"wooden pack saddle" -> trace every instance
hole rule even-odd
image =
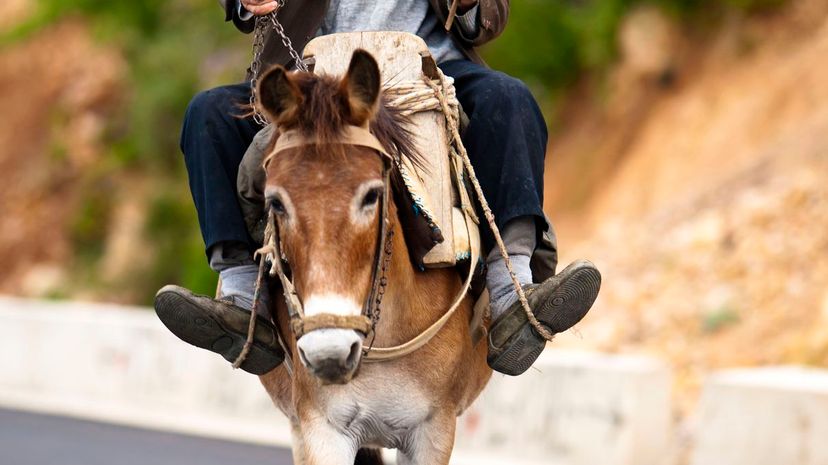
[[[456,156],[452,156],[450,140],[448,135],[446,115],[436,106],[432,109],[416,109],[410,112],[411,129],[418,152],[426,162],[421,168],[404,159],[399,167],[406,188],[409,205],[398,205],[406,236],[406,240],[414,260],[424,268],[452,267],[470,257],[472,244],[479,249],[479,229],[476,223],[468,228],[465,216],[472,210],[470,196],[463,180],[462,161]],[[312,72],[338,76],[345,75],[354,49],[363,49],[372,54],[377,61],[381,71],[383,86],[389,94],[397,87],[408,89],[429,79],[452,91],[450,78],[442,76],[424,41],[415,35],[401,32],[357,32],[335,34],[318,37],[309,42],[304,50],[304,61]],[[426,89],[420,89],[420,94],[427,94]]]

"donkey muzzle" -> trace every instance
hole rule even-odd
[[[355,330],[345,329],[324,328],[306,332],[297,342],[298,351],[302,363],[310,372],[325,384],[344,384],[350,381],[359,365],[362,353],[362,335]]]

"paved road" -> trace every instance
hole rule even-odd
[[[34,414],[0,409],[0,465],[291,465],[290,453],[283,449],[187,436],[66,418]]]

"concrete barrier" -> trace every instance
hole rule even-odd
[[[150,310],[98,304],[54,303],[0,298],[0,406],[25,409],[207,436],[287,446],[290,440],[287,422],[269,400],[256,377],[233,371],[229,364],[216,355],[186,345],[169,333]],[[670,374],[662,363],[649,359],[608,356],[581,352],[547,351],[529,373],[516,379],[497,375],[472,409],[460,419],[454,464],[473,465],[512,463],[558,465],[662,465],[671,437]]]
[[[218,356],[187,346],[166,330],[151,310],[98,304],[32,302],[18,299],[0,299],[0,405],[146,427],[232,439],[244,439],[265,444],[287,445],[289,441],[288,423],[272,404],[256,377],[233,372],[232,367]]]
[[[634,357],[608,356],[595,353],[547,350],[529,372],[517,378],[496,375],[481,397],[461,419],[457,443],[460,449],[477,451],[484,455],[501,455],[553,465],[661,465],[667,463],[672,433],[671,375],[664,364],[653,359]]]
[[[768,367],[770,368],[731,370],[722,372],[710,377],[705,384],[698,412],[696,445],[692,460],[692,465],[824,465],[828,463],[828,371],[798,367]]]

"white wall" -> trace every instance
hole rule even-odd
[[[696,445],[692,465],[828,465],[828,371],[795,367],[772,367],[766,368],[723,371],[709,378],[705,385],[699,408]]]
[[[516,458],[534,460],[553,465],[655,465],[665,463],[672,437],[671,375],[663,363],[648,358],[610,356],[594,353],[547,350],[531,370],[517,378],[496,375],[477,403],[461,418],[458,445],[467,450],[486,450]]]

